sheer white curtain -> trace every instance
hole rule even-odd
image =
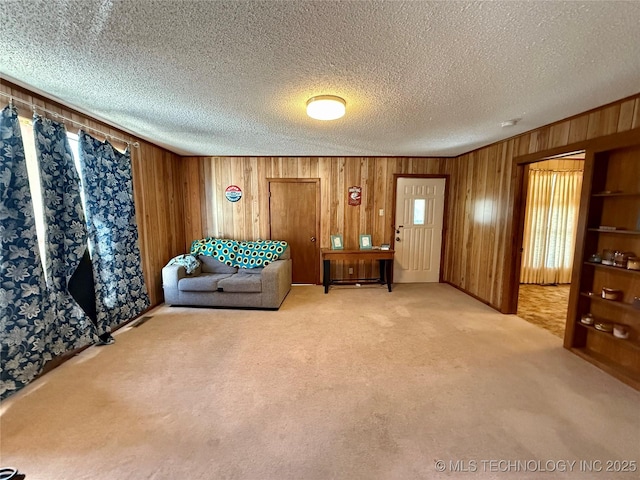
[[[530,169],[528,186],[525,221],[521,275],[521,283],[539,284],[570,283],[576,231],[583,171],[559,171]]]

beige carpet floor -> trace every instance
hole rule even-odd
[[[90,348],[2,403],[0,464],[19,468],[29,480],[97,480],[232,479],[273,480],[484,478],[556,478],[635,479],[634,473],[585,472],[585,463],[558,463],[563,461],[596,462],[640,460],[640,394],[562,348],[557,337],[514,316],[500,314],[445,284],[397,285],[391,294],[382,287],[337,287],[325,295],[321,286],[294,287],[279,312],[158,307],[146,323],[118,331],[115,345]],[[475,473],[451,472],[457,467]]]
[[[564,338],[570,288],[570,285],[544,285],[522,284],[519,287],[518,304],[517,315],[531,323],[547,330],[560,338]]]

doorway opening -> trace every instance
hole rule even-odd
[[[580,151],[542,159],[525,166],[524,196],[525,200],[523,210],[524,224],[523,228],[519,278],[517,292],[517,316],[552,333],[560,338],[564,338],[575,247],[576,235],[584,167],[585,151]]]

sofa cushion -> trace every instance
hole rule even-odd
[[[197,276],[187,277],[180,279],[178,283],[178,289],[181,291],[185,291],[214,292],[218,290],[220,281],[232,276],[232,274],[201,273],[201,274]]]
[[[258,267],[256,268],[239,268],[238,271],[239,274],[246,275],[252,274],[253,275],[257,274],[261,274],[264,268],[265,267]]]
[[[224,264],[214,257],[205,255],[201,255],[197,257],[201,263],[201,267],[203,272],[211,273],[230,274],[236,273],[238,270],[238,268]]]
[[[222,289],[224,292],[233,293],[260,293],[262,290],[262,279],[260,275],[249,275],[245,274],[243,275],[237,274],[239,275],[233,275],[218,282],[218,287]]]

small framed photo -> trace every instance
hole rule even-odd
[[[360,241],[359,239],[360,249],[364,250],[371,249],[372,249],[372,246],[371,235],[367,234],[362,234],[364,235],[360,235]]]
[[[331,235],[331,249],[336,250],[343,250],[344,248],[343,243],[343,239],[342,235],[338,234],[336,235]]]

